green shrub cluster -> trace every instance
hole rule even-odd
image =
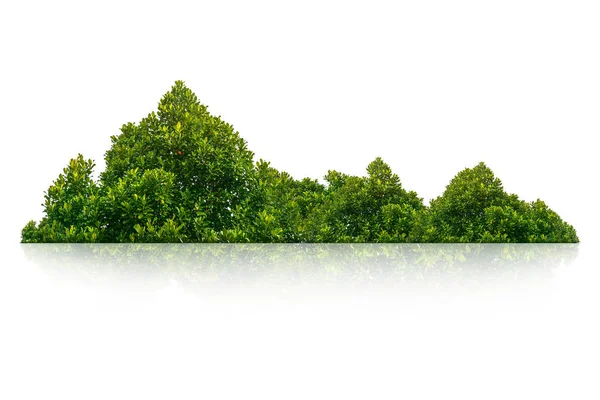
[[[255,163],[246,143],[231,125],[210,114],[183,82],[178,81],[160,101],[157,112],[153,112],[137,124],[130,123],[123,126],[120,135],[111,137],[112,145],[105,155],[106,169],[96,182],[92,177],[94,163],[80,155],[71,161],[45,193],[44,218],[37,224],[31,220],[22,231],[22,243],[58,242],[271,242],[294,243],[382,242],[391,243],[416,242],[579,242],[575,230],[539,200],[529,203],[505,192],[500,181],[483,163],[458,173],[442,195],[426,206],[415,192],[404,189],[399,178],[379,157],[367,165],[367,176],[352,176],[329,170],[323,184],[308,178],[297,180],[262,160]]]

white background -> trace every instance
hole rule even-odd
[[[214,113],[233,125],[256,155],[297,177],[321,178],[330,169],[361,176],[369,162],[379,155],[394,169],[407,189],[414,190],[427,201],[441,194],[451,178],[458,172],[483,160],[503,182],[506,190],[528,201],[540,198],[576,228],[583,245],[598,243],[597,176],[599,165],[595,140],[600,126],[600,11],[596,1],[343,1],[306,1],[294,3],[278,1],[153,2],[109,1],[93,3],[61,1],[3,2],[0,6],[0,99],[2,143],[0,150],[0,239],[3,246],[14,246],[20,239],[20,230],[28,220],[42,218],[43,193],[71,159],[79,153],[96,161],[96,176],[104,166],[103,155],[124,122],[137,122],[151,112],[176,80],[183,80]]]

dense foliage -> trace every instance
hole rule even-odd
[[[403,188],[399,178],[382,159],[377,158],[367,166],[367,175],[363,177],[347,175],[337,171],[328,171],[325,184],[306,178],[298,181],[285,172],[279,171],[263,160],[254,163],[253,154],[232,126],[208,113],[207,109],[180,80],[160,101],[157,113],[153,112],[137,124],[123,124],[120,135],[111,137],[113,146],[105,154],[106,168],[96,183],[92,178],[94,163],[80,155],[71,161],[46,192],[44,206],[45,217],[37,224],[31,220],[22,231],[23,243],[61,242],[340,242],[579,242],[575,230],[539,200],[529,203],[505,192],[500,181],[483,163],[458,173],[442,195],[426,206],[416,193]]]

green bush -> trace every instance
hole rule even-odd
[[[459,172],[450,182],[442,196],[431,201],[430,207],[423,210],[416,228],[412,232],[412,240],[426,242],[522,242],[579,242],[573,227],[563,222],[557,214],[551,210],[540,200],[530,203],[519,200],[515,194],[510,195],[505,192],[501,182],[484,163],[479,163],[476,167]]]
[[[314,241],[333,242],[405,242],[413,223],[414,212],[423,208],[422,200],[418,198],[415,192],[408,192],[403,188],[397,175],[392,173],[391,169],[381,158],[377,158],[367,166],[368,177],[349,176],[335,171],[329,171],[325,178],[329,185],[325,193],[324,200],[313,212],[313,235]]]
[[[367,166],[367,176],[352,176],[332,170],[325,177],[326,185],[307,178],[299,180],[261,160],[254,164],[253,154],[232,126],[211,114],[183,82],[178,81],[159,103],[157,112],[152,112],[137,124],[129,123],[122,126],[120,135],[111,137],[112,145],[105,155],[106,167],[96,183],[91,177],[95,163],[78,154],[46,191],[43,218],[38,224],[30,220],[22,230],[22,243],[60,242],[288,242],[578,242],[576,231],[540,200],[528,204],[504,192],[501,182],[483,163],[460,172],[450,183],[443,194],[426,206],[415,192],[404,189],[399,178],[381,158],[377,158]]]

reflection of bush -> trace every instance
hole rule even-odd
[[[253,283],[278,282],[291,284],[307,282],[360,285],[407,284],[417,281],[439,281],[448,279],[486,281],[501,279],[520,279],[530,276],[551,276],[553,267],[569,263],[577,257],[578,248],[577,244],[405,244],[401,245],[381,244],[166,244],[43,244],[39,245],[22,245],[27,258],[45,270],[74,274],[86,280],[101,281],[118,281],[124,279],[159,283],[174,280],[183,285],[209,285],[213,283]]]

